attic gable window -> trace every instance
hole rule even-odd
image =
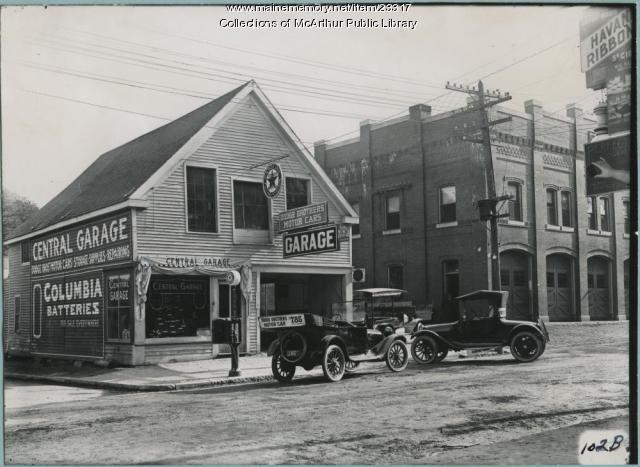
[[[187,223],[188,231],[193,232],[217,232],[217,194],[216,169],[186,166],[186,172]]]

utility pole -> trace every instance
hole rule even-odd
[[[512,99],[508,92],[503,95],[498,91],[485,91],[483,83],[479,80],[477,89],[447,83],[446,89],[467,93],[476,97],[476,102],[470,104],[470,111],[478,111],[480,118],[480,138],[463,134],[463,140],[482,144],[484,149],[485,163],[485,176],[488,199],[481,199],[478,203],[481,221],[490,221],[491,290],[500,290],[500,265],[498,235],[498,218],[507,217],[509,213],[501,214],[497,213],[497,206],[499,202],[510,199],[510,195],[497,196],[496,191],[490,135],[490,126],[510,121],[512,117],[489,121],[487,108]]]

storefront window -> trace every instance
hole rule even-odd
[[[151,278],[147,295],[146,314],[146,338],[191,337],[199,335],[198,331],[210,331],[209,290],[209,278],[196,276],[162,276],[158,275]]]
[[[234,204],[235,228],[239,229],[262,230],[269,230],[269,218],[267,200],[262,189],[262,185],[258,183],[239,181],[234,181]]]
[[[131,329],[130,325],[131,307],[131,272],[120,271],[115,273],[109,273],[106,280],[108,296],[107,297],[107,338],[111,340],[122,340],[127,342],[131,342]]]

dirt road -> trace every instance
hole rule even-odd
[[[552,341],[539,361],[529,364],[515,364],[508,354],[470,360],[448,357],[443,363],[426,367],[411,363],[406,371],[392,375],[383,364],[365,364],[359,372],[335,385],[317,377],[297,380],[291,386],[272,383],[240,387],[162,393],[102,394],[95,398],[84,397],[39,405],[25,404],[6,409],[5,452],[7,463],[313,463],[461,463],[472,464],[487,456],[487,446],[493,446],[491,461],[498,459],[500,450],[509,450],[508,462],[529,462],[539,454],[539,463],[567,462],[567,452],[577,452],[577,425],[607,419],[617,428],[628,430],[628,325],[621,323],[595,325],[565,325],[551,326]],[[515,441],[571,425],[575,428],[564,437],[549,437],[553,446],[545,455],[523,445],[511,453]]]

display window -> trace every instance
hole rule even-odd
[[[132,309],[131,290],[131,271],[116,271],[107,273],[106,277],[107,291],[107,338],[110,340],[118,340],[126,342],[131,342],[131,313]]]
[[[205,276],[167,276],[155,275],[151,277],[147,295],[146,310],[146,338],[194,337],[199,335],[198,331],[210,330],[209,277]]]

